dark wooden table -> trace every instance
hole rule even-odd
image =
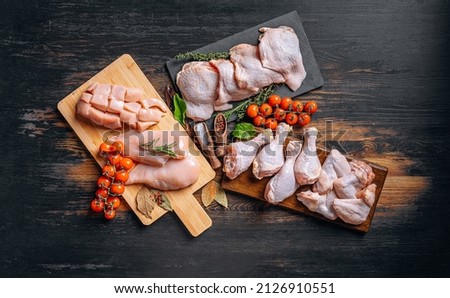
[[[86,1],[80,2],[2,1],[0,12],[0,102],[1,136],[0,277],[450,277],[450,207],[448,183],[450,179],[449,102],[450,73],[449,30],[450,5],[448,1],[390,1],[379,4],[366,1],[273,1],[228,1],[208,4],[204,1],[189,1],[189,5],[176,1]],[[314,121],[319,128],[329,119],[334,125],[320,141],[325,146],[340,145],[349,154],[362,157],[388,167],[390,171],[369,234],[363,235],[244,197],[229,195],[229,211],[214,204],[207,209],[214,225],[197,239],[191,237],[174,214],[168,214],[151,226],[143,226],[127,206],[122,206],[116,220],[107,222],[87,209],[95,187],[93,182],[101,172],[87,151],[56,109],[57,102],[123,53],[131,54],[160,93],[169,81],[164,62],[178,53],[195,49],[295,9],[298,11],[325,80],[325,86],[303,97],[317,99],[321,108]]]

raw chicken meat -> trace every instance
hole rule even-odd
[[[189,154],[189,137],[186,135],[180,135],[173,131],[167,131],[151,130],[140,132],[130,130],[125,133],[109,139],[111,141],[123,141],[125,150],[124,156],[128,156],[135,161],[156,167],[164,166],[170,159],[182,159]],[[154,141],[154,146],[159,146],[174,143],[173,150],[176,154],[175,158],[167,155],[168,154],[155,153],[151,153],[140,145],[151,143],[150,142]]]
[[[200,165],[195,157],[188,153],[185,158],[180,160],[172,159],[166,162],[163,167],[153,166],[141,163],[136,165],[130,172],[129,178],[125,185],[141,183],[148,185],[149,187],[161,190],[174,190],[181,189],[193,184],[198,180],[200,173]]]
[[[145,130],[152,125],[159,123],[167,109],[164,105],[162,101],[154,98],[145,99],[143,91],[137,88],[128,88],[123,86],[107,84],[93,83],[87,89],[81,96],[77,104],[77,113],[81,116],[91,121],[95,124],[103,126],[110,129],[118,129],[122,128],[122,122],[127,123],[133,129],[137,127],[140,131]]]
[[[254,138],[248,141],[242,142],[236,142],[232,143],[227,146],[227,152],[223,159],[223,170],[228,178],[233,179],[235,178],[248,169],[252,163],[260,147],[270,142],[272,137],[272,133],[271,130],[265,130]]]
[[[294,171],[297,182],[301,185],[307,185],[312,184],[317,181],[320,175],[321,171],[321,166],[320,161],[317,155],[316,140],[317,140],[318,130],[312,127],[305,129],[304,134],[304,142],[303,146],[302,151],[296,161],[294,167]]]
[[[196,121],[202,121],[210,118],[214,110],[214,104],[218,97],[217,92],[217,88],[219,81],[219,75],[216,68],[211,65],[207,62],[189,62],[184,65],[182,69],[177,75],[176,82],[187,105],[186,116]]]
[[[376,185],[372,183],[373,184],[371,184],[365,188],[356,193],[356,197],[360,199],[363,199],[368,206],[371,207],[373,206],[375,199],[375,197]]]
[[[259,30],[263,34],[260,36],[259,49],[261,62],[263,67],[270,69],[282,74],[286,83],[291,90],[296,91],[301,85],[306,76],[306,72],[304,67],[300,50],[299,41],[296,33],[291,27],[281,26],[277,28],[270,28],[264,27]]]
[[[296,181],[293,171],[295,161],[301,151],[302,145],[301,141],[290,141],[286,148],[286,159],[281,169],[267,184],[265,190],[265,199],[269,202],[275,204],[279,203],[293,195],[299,186],[299,185]]]
[[[351,167],[345,156],[335,149],[332,149],[327,157],[324,162],[317,182],[313,186],[313,191],[321,194],[325,194],[333,188],[333,182],[338,178],[342,177],[342,176],[351,172]]]
[[[339,218],[341,218],[344,222],[355,225],[358,225],[362,223],[366,220],[368,215],[370,211],[370,208],[363,200],[354,198],[356,199],[335,199],[333,203],[333,207],[337,214]]]
[[[277,125],[276,134],[274,140],[272,141],[261,150],[253,161],[253,174],[257,179],[261,179],[265,177],[271,176],[275,174],[280,170],[284,163],[283,145],[289,133],[292,129],[288,124],[283,122]]]
[[[245,89],[240,88],[236,83],[235,79],[235,71],[234,64],[229,60],[221,59],[216,60],[211,60],[210,64],[217,68],[219,75],[219,83],[217,88],[218,98],[214,104],[214,111],[221,111],[230,109],[232,106],[229,102],[235,101],[239,101],[249,97],[255,94],[255,92]]]
[[[331,220],[335,220],[337,218],[337,214],[333,208],[333,203],[337,197],[334,191],[332,190],[325,194],[321,194],[307,190],[308,191],[303,191],[297,194],[297,200],[301,202],[311,211],[316,212],[321,214],[325,217]]]
[[[372,183],[372,182],[375,177],[371,167],[362,161],[356,160],[352,160],[350,164],[352,171],[348,174],[336,179],[333,184],[336,192],[339,198],[344,199],[355,199],[357,192]]]
[[[274,83],[283,83],[285,80],[283,76],[279,72],[263,67],[260,59],[258,46],[254,46],[249,44],[240,44],[230,49],[230,59],[235,66],[235,79],[237,84],[240,88],[247,89],[253,92],[257,92],[261,88]]]

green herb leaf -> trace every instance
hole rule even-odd
[[[233,134],[232,132],[233,137],[238,138],[243,140],[247,140],[253,138],[256,134],[257,132],[255,128],[252,124],[248,123],[239,123],[234,127]]]
[[[172,209],[171,204],[167,197],[163,194],[162,193],[159,201],[158,199],[158,205],[162,208],[167,211],[173,211],[173,207]]]
[[[174,117],[178,122],[184,126],[185,121],[186,109],[187,109],[185,101],[176,93],[173,98],[174,110]]]
[[[170,143],[157,146],[156,145],[157,141],[158,142],[159,138],[158,138],[144,144],[140,144],[139,146],[150,154],[153,155],[163,154],[168,156],[172,158],[176,158],[178,156],[174,149],[177,143],[175,142]]]
[[[208,53],[190,52],[185,52],[187,53],[183,53],[177,54],[175,58],[178,60],[187,59],[198,61],[207,61],[221,59],[229,59],[230,56],[228,52],[212,52]]]

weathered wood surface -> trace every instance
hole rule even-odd
[[[203,1],[150,1],[68,2],[10,1],[2,2],[0,12],[0,112],[3,159],[1,163],[0,276],[41,277],[57,276],[134,277],[278,277],[349,276],[420,277],[431,276],[450,277],[450,206],[448,202],[449,160],[449,96],[450,77],[449,28],[450,6],[448,1],[391,1],[378,4],[365,1],[230,1],[208,4]],[[206,210],[215,224],[198,238],[192,238],[173,214],[168,214],[149,227],[143,226],[127,206],[122,206],[115,220],[107,223],[87,210],[99,170],[95,162],[56,109],[57,102],[123,53],[131,54],[160,94],[169,79],[163,64],[175,54],[200,47],[287,12],[294,9],[298,11],[325,81],[324,87],[303,97],[317,99],[321,109],[313,121],[322,133],[319,146],[327,147],[338,146],[348,154],[367,159],[390,169],[369,233],[364,236],[324,222],[244,197],[229,195],[230,209],[225,210],[214,204]]]

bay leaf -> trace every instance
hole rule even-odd
[[[217,191],[216,182],[212,180],[213,181],[211,181],[203,187],[201,196],[202,202],[205,207],[207,207],[214,201],[216,194]]]
[[[154,199],[152,199],[152,194],[150,190],[146,187],[144,185],[139,191],[136,197],[137,203],[137,209],[146,217],[150,219],[152,219],[151,214],[153,210],[155,207],[156,203]]]
[[[228,200],[225,192],[219,183],[215,182],[214,181],[216,188],[216,194],[214,198],[215,201],[219,204],[228,209]]]
[[[170,202],[166,196],[165,195],[161,195],[161,201],[158,205],[162,208],[167,211],[173,211],[173,209]]]

